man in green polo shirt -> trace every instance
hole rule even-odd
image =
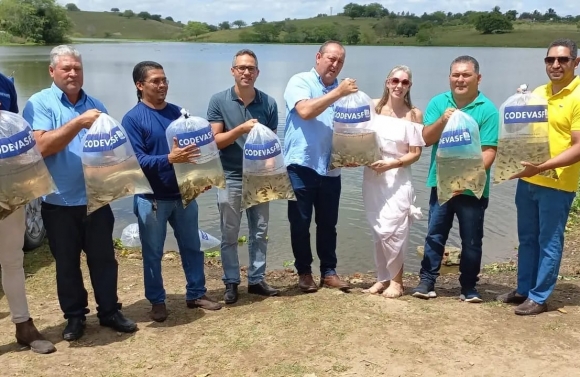
[[[445,245],[456,214],[459,224],[461,243],[460,278],[461,290],[460,298],[467,302],[482,302],[481,298],[476,288],[482,255],[482,248],[484,213],[488,205],[490,177],[490,168],[494,161],[498,142],[499,114],[494,104],[478,90],[481,77],[477,60],[470,56],[460,56],[451,63],[450,72],[450,91],[435,96],[428,105],[424,115],[423,137],[427,146],[433,145],[427,185],[431,190],[429,206],[428,233],[425,240],[424,255],[421,265],[419,285],[413,290],[413,296],[425,299],[436,297],[434,287],[442,261]],[[439,140],[447,122],[454,111],[462,111],[471,116],[479,125],[483,159],[487,174],[486,184],[482,197],[478,200],[471,191],[456,192],[452,199],[440,206],[437,198],[436,154]]]

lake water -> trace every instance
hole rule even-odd
[[[229,69],[236,50],[249,47],[257,53],[261,71],[256,86],[277,100],[281,124],[285,118],[283,94],[288,79],[295,73],[308,70],[313,66],[317,46],[258,45],[165,43],[120,43],[116,44],[77,44],[84,61],[84,87],[87,92],[103,101],[112,116],[119,120],[136,102],[135,90],[132,80],[132,70],[137,61],[152,60],[161,62],[170,81],[168,100],[186,108],[194,115],[205,117],[207,105],[211,95],[232,86],[233,82]],[[356,78],[359,88],[373,98],[381,97],[386,74],[396,64],[407,64],[413,71],[412,101],[423,110],[432,96],[448,89],[449,64],[456,56],[467,54],[474,56],[480,62],[482,77],[480,90],[498,106],[513,93],[520,84],[526,83],[532,88],[545,82],[546,78],[542,61],[545,49],[482,48],[377,47],[348,46],[346,60],[340,78]],[[343,170],[343,181],[338,228],[338,273],[365,272],[374,268],[372,240],[364,213],[361,192],[362,168]],[[517,243],[514,197],[516,183],[508,182],[492,188],[489,208],[486,213],[483,263],[506,260],[514,256]],[[32,94],[50,85],[51,81],[48,72],[48,55],[51,47],[0,47],[0,70],[7,75],[14,73],[21,109]],[[413,167],[413,177],[416,193],[416,205],[423,209],[424,219],[413,224],[406,265],[406,272],[418,272],[419,264],[416,248],[423,243],[426,232],[428,205],[428,191],[425,185],[431,149],[426,147],[421,158]],[[269,268],[281,268],[285,261],[292,261],[286,201],[271,202],[268,259]],[[219,217],[216,202],[216,194],[214,189],[198,197],[200,229],[220,238]],[[123,199],[112,204],[116,216],[115,237],[119,237],[123,228],[136,220],[132,212],[131,199]],[[456,221],[447,245],[461,246]],[[167,249],[177,250],[173,235],[169,232],[166,244]],[[240,264],[248,264],[247,248],[240,247]],[[248,234],[245,215],[239,236]],[[311,230],[313,250],[315,229],[314,223]],[[284,128],[282,123],[277,134],[282,138]],[[318,261],[315,254],[313,268],[317,272]]]

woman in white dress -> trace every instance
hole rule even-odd
[[[364,168],[363,189],[363,198],[368,221],[372,229],[375,248],[375,261],[377,269],[377,282],[364,292],[376,294],[381,292],[385,297],[394,298],[402,296],[404,289],[402,280],[404,259],[408,243],[410,227],[413,220],[421,217],[421,210],[413,206],[415,198],[414,191],[411,181],[411,172],[410,165],[419,160],[424,142],[422,138],[422,112],[412,105],[410,95],[412,77],[410,69],[405,66],[395,66],[387,77],[382,98],[373,101],[378,115],[372,126],[377,133],[381,149],[382,159]]]

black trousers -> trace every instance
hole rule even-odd
[[[107,317],[120,309],[117,294],[118,264],[115,255],[112,237],[115,218],[109,205],[104,206],[87,216],[87,206],[59,206],[42,202],[41,213],[48,237],[50,249],[56,263],[56,269],[57,291],[60,305],[66,319],[77,317],[83,318],[89,313],[88,304],[88,294],[84,286],[81,268],[81,251],[85,252],[91,280],[97,306],[97,314],[99,318]]]

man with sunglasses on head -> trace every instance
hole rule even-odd
[[[518,179],[515,200],[517,211],[518,237],[519,241],[517,286],[514,290],[499,296],[498,300],[505,303],[519,304],[515,309],[515,315],[536,315],[548,310],[546,302],[554,289],[559,272],[563,249],[565,228],[580,176],[580,78],[574,74],[580,63],[576,42],[569,39],[558,39],[551,43],[544,59],[547,74],[550,82],[535,89],[533,93],[547,100],[550,153],[552,158],[538,165],[523,161],[524,170],[510,178]],[[557,178],[540,176],[539,173],[552,169],[556,170]]]
[[[274,99],[254,86],[259,74],[258,60],[254,52],[245,48],[236,53],[232,61],[231,73],[234,78],[233,86],[212,96],[208,105],[207,118],[211,124],[217,145],[220,150],[220,156],[226,179],[226,189],[218,189],[217,197],[222,237],[221,242],[221,259],[224,273],[223,280],[225,287],[224,300],[226,304],[234,304],[238,299],[238,286],[240,282],[240,270],[238,254],[238,238],[242,215],[241,206],[242,186],[243,150],[248,134],[257,122],[276,132],[278,124],[278,109]],[[269,216],[269,203],[262,203],[246,209],[249,232],[249,243],[248,293],[266,296],[275,296],[279,294],[278,290],[271,287],[264,281],[266,266],[267,240]]]

